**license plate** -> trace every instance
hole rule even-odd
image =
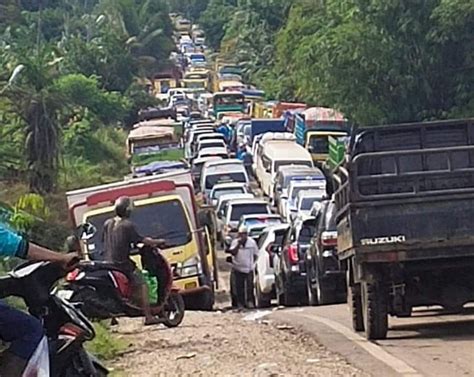
[[[70,300],[74,293],[74,291],[70,290],[61,290],[57,292],[57,296],[62,299],[65,300]]]

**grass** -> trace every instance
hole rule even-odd
[[[184,151],[181,149],[174,149],[172,150],[163,151],[158,154],[154,154],[133,156],[132,163],[135,166],[141,166],[146,165],[153,162],[162,161],[178,161],[184,158]]]
[[[94,326],[96,333],[96,337],[90,342],[86,343],[86,348],[93,354],[101,360],[111,360],[117,358],[127,350],[129,346],[127,342],[111,332],[107,325],[102,322],[95,322]]]

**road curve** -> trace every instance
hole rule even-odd
[[[374,342],[366,341],[362,334],[355,334],[350,327],[348,307],[343,304],[330,306],[294,308],[275,311],[268,316],[273,320],[290,324],[313,334],[327,348],[338,353],[357,367],[375,376],[434,376],[438,377],[465,376],[474,376],[474,307],[469,307],[460,315],[446,315],[436,308],[427,308],[416,310],[411,318],[390,318],[390,329],[386,340]]]

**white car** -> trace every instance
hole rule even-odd
[[[207,198],[210,194],[215,184],[236,182],[240,183],[249,184],[249,179],[247,173],[243,164],[237,165],[211,165],[215,162],[207,162],[204,166],[201,173],[201,184],[200,182],[201,191]],[[211,149],[207,149],[203,151],[211,150]]]
[[[222,159],[227,159],[229,155],[226,147],[215,147],[211,148],[206,148],[198,152],[197,157],[200,158],[210,156],[216,156],[224,158]]]
[[[274,225],[282,224],[282,220],[280,216],[276,214],[251,214],[249,215],[243,215],[241,218],[237,227],[238,229],[243,225],[248,231],[248,236],[256,240],[259,239],[258,238],[265,228]]]
[[[290,223],[291,219],[292,213],[296,214],[296,202],[297,196],[300,191],[307,190],[318,190],[322,192],[322,197],[326,192],[326,180],[308,180],[306,181],[291,181],[288,190],[288,195],[281,195],[279,203],[279,212],[283,219]]]
[[[227,146],[224,140],[220,139],[206,139],[208,140],[204,140],[197,142],[195,150],[198,155],[203,151],[203,150],[211,148],[215,149],[216,148],[222,148],[227,149]]]
[[[257,241],[259,251],[255,267],[255,272],[254,277],[255,281],[254,285],[256,302],[257,307],[260,308],[269,307],[271,304],[271,300],[275,295],[275,290],[274,286],[275,282],[275,277],[273,267],[273,255],[272,247],[281,247],[283,242],[284,237],[290,226],[289,224],[281,224],[277,225],[273,225],[268,227],[262,232]]]
[[[321,202],[326,196],[325,190],[302,190],[297,194],[296,203],[296,211],[290,213],[291,221],[295,221],[296,217],[303,217],[310,216],[313,207],[315,203]]]
[[[223,195],[219,198],[218,203],[216,207],[216,229],[218,240],[220,240],[222,246],[224,241],[224,240],[220,238],[222,234],[224,223],[225,213],[226,213],[229,202],[233,200],[244,199],[253,199],[254,195],[250,193],[244,194],[229,194]]]
[[[225,139],[224,135],[221,134],[216,132],[211,132],[213,133],[206,133],[198,135],[197,139],[197,143],[199,143],[202,141],[206,140],[210,140],[219,139],[225,141]]]
[[[238,183],[234,182],[230,183],[215,184],[210,193],[209,198],[206,198],[208,203],[215,207],[217,206],[220,197],[224,195],[233,194],[244,194],[249,193],[248,186],[244,183]]]
[[[193,148],[199,135],[209,133],[213,131],[213,129],[211,128],[205,128],[201,129],[191,130],[185,134],[185,146],[184,150],[186,159],[191,159],[193,155]]]
[[[195,187],[199,188],[200,179],[203,167],[208,161],[213,161],[220,160],[223,158],[219,157],[206,157],[198,159],[199,158],[197,158],[192,161],[191,167],[191,171]]]
[[[227,205],[223,219],[223,228],[221,234],[221,240],[226,240],[227,237],[237,233],[237,228],[240,220],[243,215],[259,214],[263,215],[267,214],[271,214],[269,203],[262,199],[254,198],[252,199],[238,199],[229,201],[228,205]]]

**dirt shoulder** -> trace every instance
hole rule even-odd
[[[365,376],[368,375],[350,365],[341,357],[318,344],[313,337],[288,326],[280,326],[270,321],[243,320],[246,314],[226,312],[187,312],[183,324],[176,329],[166,329],[162,327],[144,328],[139,320],[122,319],[116,331],[119,336],[131,344],[130,351],[111,365],[120,375],[133,376],[172,376],[183,375],[206,376],[229,376],[233,375],[244,376]]]

